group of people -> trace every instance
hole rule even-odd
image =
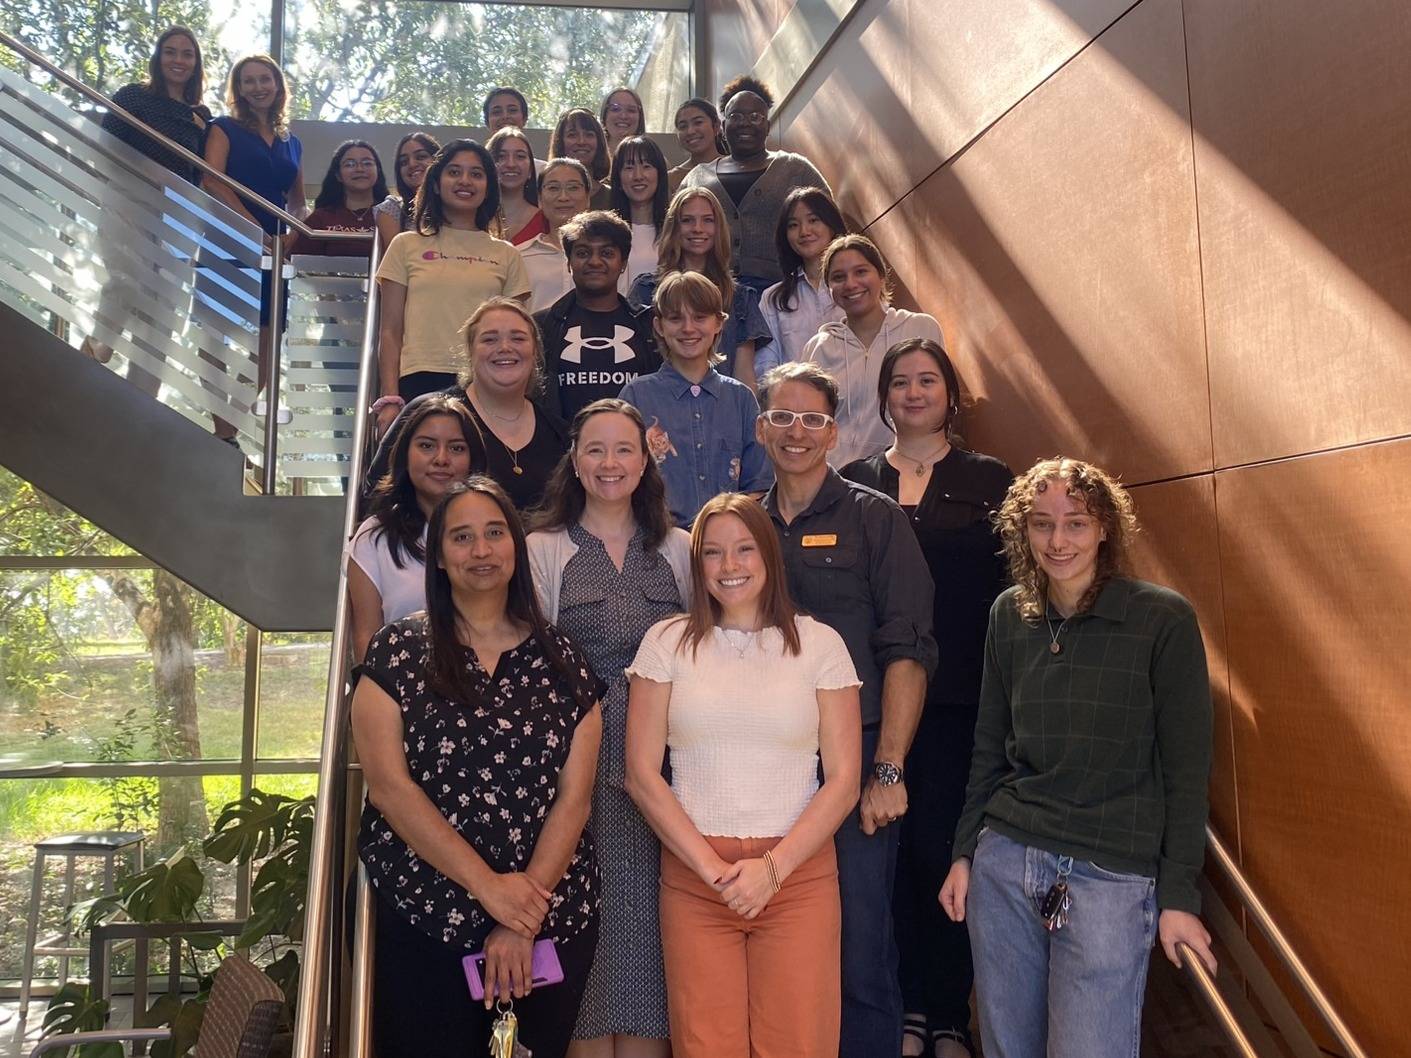
[[[960,442],[963,385],[934,318],[893,307],[886,260],[869,238],[849,232],[824,179],[804,157],[766,148],[772,97],[766,84],[737,77],[718,100],[683,103],[676,124],[689,161],[671,170],[643,129],[641,99],[626,89],[558,119],[549,162],[539,163],[521,130],[529,110],[520,92],[499,88],[484,101],[490,141],[403,138],[390,195],[371,147],[345,144],[324,185],[381,230],[378,449],[365,483],[366,516],[347,548],[357,674],[351,720],[368,790],[358,846],[378,898],[373,1028],[379,1058],[481,1053],[512,1007],[521,1045],[540,1058],[970,1057],[972,989],[990,1058],[1129,1056],[1137,1051],[1146,968],[1156,939],[1174,961],[1183,945],[1214,965],[1198,906],[1211,745],[1211,698],[1196,614],[1176,592],[1131,577],[1132,501],[1110,474],[1076,458],[1045,459],[1019,474]],[[238,63],[230,84],[256,115],[282,114],[283,80],[270,59]],[[207,137],[207,158],[235,157],[237,132]],[[485,999],[471,1000],[463,960],[474,953]]]

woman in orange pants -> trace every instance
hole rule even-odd
[[[630,668],[627,750],[627,789],[663,843],[660,915],[674,1058],[834,1058],[839,1050],[841,916],[832,836],[859,797],[860,757],[859,683],[845,645],[836,631],[797,612],[788,593],[778,540],[761,505],[744,494],[721,494],[702,507],[692,530],[691,562],[694,593],[691,613],[654,624]],[[671,750],[671,784],[661,777],[664,753]]]

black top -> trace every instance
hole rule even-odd
[[[1007,582],[1007,569],[991,520],[1014,477],[1007,465],[994,458],[953,447],[945,457],[933,465],[929,481],[919,503],[906,510],[936,587],[933,629],[939,652],[937,678],[929,683],[927,702],[931,704],[960,704],[973,707],[979,700],[985,633],[990,607]],[[841,475],[897,499],[900,476],[882,452],[842,467]]]
[[[518,510],[523,511],[538,506],[542,498],[550,475],[568,448],[567,431],[563,421],[535,406],[535,430],[529,442],[514,453],[495,436],[477,410],[466,400],[466,404],[480,429],[485,443],[487,474],[505,489]]]
[[[377,683],[400,707],[404,726],[403,745],[410,774],[448,822],[498,874],[526,868],[554,799],[576,728],[586,711],[578,702],[577,690],[594,703],[606,691],[584,656],[567,636],[550,629],[572,675],[557,672],[534,635],[500,656],[493,676],[481,668],[473,650],[464,647],[467,668],[475,675],[483,704],[457,703],[433,693],[426,682],[431,647],[425,614],[390,623],[372,638],[365,663],[355,671]],[[412,926],[448,945],[478,950],[495,924],[479,902],[456,883],[421,861],[369,800],[363,811],[357,848],[373,885]],[[540,935],[562,942],[578,934],[594,920],[599,905],[594,848],[586,827],[563,878],[558,882]]]
[[[113,98],[114,103],[157,131],[198,156],[203,154],[207,123],[211,120],[211,112],[203,105],[192,106],[163,94],[159,95],[138,84],[128,84],[117,91]],[[144,155],[186,180],[198,184],[201,175],[198,169],[115,115],[109,113],[104,116],[102,123],[103,128]]]
[[[1154,877],[1158,908],[1200,911],[1199,875],[1204,853],[1212,746],[1212,700],[1203,642],[1194,610],[1180,594],[1158,585],[1117,577],[1104,584],[1090,609],[1065,619],[1050,610],[1050,621],[1026,622],[1018,613],[1015,587],[999,595],[991,611],[986,642],[983,684],[965,807],[957,828],[953,856],[972,856],[984,824],[1020,843],[1091,862],[1106,870]]]
[[[485,449],[484,456],[472,462],[472,472],[487,474],[503,487],[520,511],[537,505],[542,496],[549,475],[569,446],[567,426],[556,414],[544,410],[542,403],[536,402],[534,408],[536,427],[530,442],[514,456],[487,428],[462,388],[455,386],[437,392],[457,399],[468,409],[481,433]],[[392,448],[409,411],[432,394],[425,394],[410,401],[402,410],[381,439],[364,479],[365,498],[387,472]],[[517,461],[520,471],[517,475],[514,469]]]
[[[881,723],[881,678],[889,662],[909,658],[921,662],[929,677],[936,669],[937,646],[932,634],[933,586],[922,552],[901,508],[884,494],[846,480],[831,468],[812,504],[786,525],[779,515],[775,485],[763,500],[779,534],[790,589],[800,608],[835,629],[845,641],[861,684],[861,716],[864,727]]]
[[[766,169],[759,169],[740,172],[726,172],[716,171],[716,176],[738,209],[745,195],[764,173]]]
[[[559,414],[569,423],[580,409],[598,399],[617,397],[625,383],[656,370],[662,363],[653,338],[651,307],[634,308],[619,294],[616,307],[610,312],[591,311],[580,306],[576,291],[571,290],[551,306],[534,314],[544,341],[546,373],[555,379]]]

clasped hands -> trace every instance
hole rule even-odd
[[[540,933],[553,894],[524,872],[495,874],[493,880],[477,895],[482,907],[499,924],[490,933],[485,944],[484,1003],[486,1009],[492,1008],[496,998],[522,998],[532,991],[532,954],[535,937]]]
[[[762,857],[740,859],[731,864],[721,860],[702,877],[719,895],[722,902],[743,919],[752,920],[762,912],[774,894],[773,885],[768,867]]]

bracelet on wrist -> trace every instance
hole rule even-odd
[[[779,872],[776,864],[772,856],[771,851],[767,850],[763,856],[763,860],[766,866],[769,876],[772,888],[774,893],[778,893],[782,889],[782,884]]]

